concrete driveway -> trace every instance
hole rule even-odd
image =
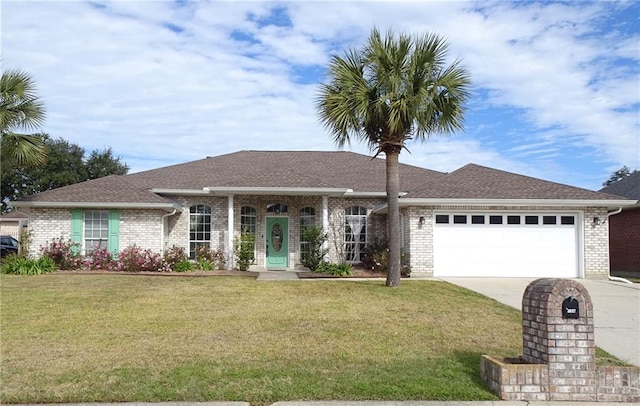
[[[627,362],[640,366],[640,284],[628,284],[603,280],[578,279],[590,294],[594,307],[595,342],[597,346]],[[522,296],[527,285],[537,278],[440,278],[443,280],[482,294],[498,301],[521,310]]]

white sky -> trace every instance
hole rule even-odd
[[[330,134],[320,126],[314,106],[318,83],[325,80],[324,69],[332,53],[341,54],[348,46],[360,47],[374,26],[410,33],[436,32],[450,40],[452,58],[461,57],[475,84],[464,131],[456,135],[408,145],[411,153],[402,152],[401,162],[449,172],[470,162],[596,190],[612,171],[624,165],[640,170],[640,1],[555,2],[367,1],[344,2],[322,1],[249,2],[189,1],[3,1],[1,7],[1,68],[21,68],[32,75],[49,114],[43,131],[83,146],[88,151],[110,147],[134,172],[241,150],[335,150]],[[368,154],[365,146],[354,142],[351,151]]]

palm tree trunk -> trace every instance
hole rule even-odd
[[[400,242],[399,197],[399,152],[394,148],[389,148],[385,150],[386,160],[386,182],[387,204],[388,208],[387,215],[387,237],[389,249],[389,257],[386,284],[386,286],[395,287],[400,285],[401,272],[400,267],[401,263]]]

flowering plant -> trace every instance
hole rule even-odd
[[[73,270],[81,268],[83,264],[83,259],[80,253],[81,249],[81,244],[68,240],[63,240],[62,237],[53,240],[48,246],[41,247],[41,253],[43,257],[47,257],[52,259],[58,269],[67,270]]]

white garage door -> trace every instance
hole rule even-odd
[[[577,214],[491,213],[466,213],[443,212],[435,213],[434,236],[434,275],[442,277],[448,276],[481,277],[578,277],[577,222]]]

